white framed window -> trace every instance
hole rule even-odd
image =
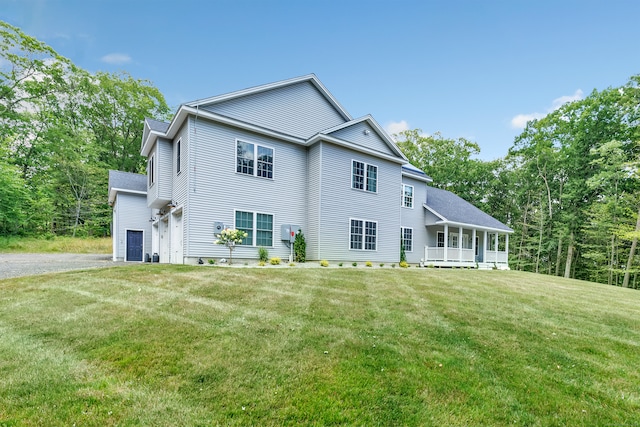
[[[153,186],[155,182],[155,154],[152,154],[149,158],[147,164],[148,186],[149,187]]]
[[[375,251],[377,247],[377,222],[357,219],[350,219],[350,249],[355,250],[360,250]]]
[[[273,245],[273,215],[263,213],[248,211],[235,211],[235,227],[237,230],[241,230],[247,233],[247,237],[242,241],[242,245],[272,247]]]
[[[236,140],[236,172],[253,176],[273,179],[274,149],[270,147],[239,140]]]
[[[181,170],[181,139],[178,139],[177,143],[176,144],[176,174],[180,174]]]
[[[354,160],[352,160],[352,188],[375,193],[377,192],[377,166]]]
[[[402,186],[402,206],[406,208],[413,208],[414,191],[414,187],[410,185],[404,184]]]
[[[440,231],[438,231],[437,234],[437,247],[444,247],[444,232]]]
[[[401,227],[401,240],[402,248],[403,246],[405,252],[412,252],[413,246],[413,228],[405,227]]]
[[[458,246],[458,233],[449,233],[449,239],[448,243],[450,248],[457,248]]]

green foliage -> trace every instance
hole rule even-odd
[[[306,242],[305,237],[301,229],[296,233],[294,244],[294,262],[304,263],[306,260]]]
[[[267,262],[269,258],[268,250],[267,249],[263,247],[259,247],[258,250],[258,259],[263,262]]]
[[[409,267],[409,264],[405,261],[401,261],[399,264],[400,267],[405,268]]]
[[[405,261],[406,263],[406,255],[404,245],[402,240],[401,238],[400,247],[400,260],[401,262]]]
[[[357,267],[358,263],[357,265],[357,262],[353,262],[352,265],[353,267]]]

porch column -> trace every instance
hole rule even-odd
[[[462,236],[463,228],[461,227],[459,227],[458,232],[458,261],[461,262],[462,262]]]
[[[472,229],[472,251],[474,263],[476,260],[476,228]]]
[[[448,258],[448,232],[449,234],[448,228],[448,224],[444,224],[444,244],[443,253],[444,261],[446,262]]]
[[[486,256],[487,252],[488,237],[488,233],[487,230],[484,230],[483,248],[483,262],[487,262]]]
[[[498,232],[496,232],[495,235],[495,257],[496,263],[498,260],[498,245],[499,241],[498,236],[499,238]]]

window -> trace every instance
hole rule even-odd
[[[453,248],[457,248],[458,246],[458,233],[450,233],[449,236],[449,247]]]
[[[237,230],[241,230],[247,233],[247,237],[242,241],[242,245],[254,246],[273,246],[273,215],[260,213],[240,211],[236,211],[235,216],[235,227]]]
[[[377,222],[352,219],[350,221],[350,249],[361,250],[369,250],[376,251],[377,229]]]
[[[353,160],[352,163],[352,188],[357,189],[364,190],[368,192],[377,192],[377,166],[376,166]]]
[[[401,227],[401,240],[402,248],[403,246],[405,252],[412,252],[413,242],[413,228]]]
[[[153,155],[149,158],[147,166],[148,183],[148,187],[151,187],[155,182],[155,156]]]
[[[179,139],[176,144],[176,174],[179,174],[181,170],[181,139]]]
[[[402,187],[402,206],[408,208],[413,208],[413,197],[414,187],[410,185],[403,184]]]
[[[437,231],[437,247],[444,247],[444,232]]]
[[[236,171],[239,173],[272,179],[273,177],[273,149],[268,147],[263,146],[238,140],[236,154]]]

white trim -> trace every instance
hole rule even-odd
[[[378,166],[373,164],[351,158],[351,168],[350,172],[351,182],[351,189],[362,191],[373,194],[377,194],[379,185],[378,184]],[[354,187],[354,162],[362,163],[364,166],[364,176],[363,187],[362,189]],[[370,166],[375,167],[376,171],[375,184],[375,191],[367,190],[368,178],[368,167]]]
[[[413,227],[402,227],[401,225],[401,238],[402,244],[404,241],[404,231],[407,230],[411,230],[411,250],[405,250],[406,253],[411,253],[413,252],[414,244],[414,231]]]
[[[351,251],[377,252],[378,244],[378,233],[379,229],[378,225],[378,221],[359,218],[350,217],[348,223],[348,249]],[[351,248],[351,221],[362,221],[362,249]],[[375,245],[375,249],[366,249],[366,223],[376,223]]]
[[[401,207],[409,209],[413,209],[414,208],[415,190],[414,186],[409,184],[406,184],[402,183],[402,194]],[[411,206],[406,206],[405,203],[405,187],[411,187]]]
[[[250,247],[252,248],[259,247],[257,244],[257,214],[270,215],[272,219],[272,242],[271,246],[263,246],[269,248],[275,248],[275,233],[274,229],[275,225],[275,215],[271,213],[252,210],[234,209],[233,218],[233,225],[234,229],[238,229],[236,222],[236,213],[241,212],[252,213],[252,233],[253,231],[252,244],[250,245],[241,245],[235,247]]]
[[[156,153],[154,152],[148,157],[147,166],[147,188],[149,189],[153,187],[156,182],[157,178],[156,168]]]
[[[145,195],[146,197],[147,191],[143,191],[127,189],[115,187],[111,187],[109,193],[109,197],[108,201],[110,205],[113,205],[116,199],[118,193],[125,193],[130,194]]]
[[[247,176],[252,176],[257,178],[261,178],[270,180],[274,180],[275,176],[275,162],[275,148],[270,146],[253,142],[240,138],[236,138],[234,146],[234,173]],[[237,159],[238,161],[238,148],[237,146],[239,142],[250,144],[254,145],[253,154],[253,159],[254,163],[253,170],[253,174],[244,173],[237,170],[238,164]],[[268,177],[258,176],[258,147],[269,149],[272,151],[272,176]]]

